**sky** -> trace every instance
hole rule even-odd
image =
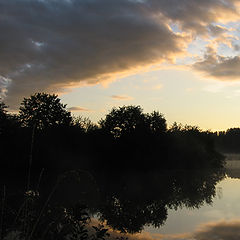
[[[0,97],[9,107],[9,111],[16,111],[24,97],[28,97],[36,92],[45,92],[58,94],[62,101],[74,115],[89,117],[92,121],[97,122],[102,118],[114,107],[126,105],[140,105],[146,113],[156,110],[164,114],[169,127],[175,121],[183,124],[196,125],[205,130],[225,130],[232,127],[240,127],[240,40],[240,2],[236,0],[86,0],[0,0]]]

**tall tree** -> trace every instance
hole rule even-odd
[[[28,98],[25,98],[21,104],[19,114],[20,120],[23,126],[31,127],[35,125],[39,129],[43,129],[49,127],[57,126],[62,125],[70,125],[72,118],[70,112],[66,110],[66,104],[62,104],[59,99],[57,95],[53,94],[41,93],[36,93]]]
[[[163,115],[159,112],[158,111],[154,111],[151,113],[146,115],[146,119],[148,126],[153,133],[159,133],[166,132],[167,128],[166,120]]]
[[[129,105],[131,106],[124,106],[117,108],[113,108],[110,112],[110,113],[106,115],[105,119],[100,120],[100,124],[101,128],[107,132],[112,134],[115,138],[118,138],[124,135],[130,134],[137,130],[141,128],[145,125],[145,116],[141,107],[139,106],[135,106]]]
[[[7,107],[4,102],[1,101],[1,98],[0,101],[0,133],[1,133],[6,123],[7,117],[7,113],[6,109]]]
[[[0,99],[0,119],[7,117],[6,116],[6,111],[7,113],[6,109],[7,107],[4,102]]]
[[[152,113],[148,114],[143,113],[143,109],[139,106],[129,105],[131,106],[124,106],[117,108],[113,108],[110,113],[106,115],[105,119],[100,120],[100,124],[101,128],[110,133],[116,138],[120,137],[124,135],[131,134],[134,132],[140,132],[144,133],[146,132],[156,133],[160,133],[165,132],[167,127],[166,125],[166,121],[163,115],[157,111],[153,111]]]

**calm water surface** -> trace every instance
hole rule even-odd
[[[62,193],[70,199],[85,199],[88,204],[91,202],[89,210],[93,216],[97,216],[107,224],[110,228],[119,232],[124,232],[130,240],[136,239],[149,240],[159,239],[160,240],[240,240],[240,161],[232,161],[227,163],[225,170],[190,171],[183,171],[177,170],[173,171],[151,172],[119,172],[96,175],[94,180],[86,174],[86,183],[81,177],[82,188],[81,193],[71,190],[68,194],[69,186],[73,187],[73,183],[68,184],[65,189],[59,192]],[[75,189],[80,189],[77,185]]]
[[[96,194],[94,198],[97,204],[91,210],[94,215],[105,221],[110,228],[118,231],[125,232],[129,239],[139,239],[149,240],[153,239],[166,240],[240,240],[240,161],[232,161],[227,163],[226,171],[212,171],[208,172],[198,171],[179,171],[159,173],[133,173],[131,172],[98,177],[97,182],[99,186],[99,194]]]
[[[232,161],[227,163],[227,174],[225,178],[215,185],[216,195],[212,200],[212,204],[204,204],[202,207],[193,209],[185,207],[183,207],[177,210],[168,210],[168,217],[164,225],[159,228],[155,228],[151,226],[145,227],[142,236],[149,235],[149,238],[160,239],[173,239],[186,240],[190,239],[209,240],[225,240],[240,239],[240,166],[240,161]]]

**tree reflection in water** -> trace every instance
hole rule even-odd
[[[18,210],[19,202],[22,202],[20,196],[15,195],[4,200],[4,219],[3,232],[7,234],[14,221],[17,231],[22,232],[26,222],[31,230],[23,233],[27,236],[42,236],[42,239],[66,239],[64,238],[56,238],[60,234],[62,237],[69,233],[77,232],[80,234],[85,234],[87,227],[84,219],[88,219],[91,214],[96,215],[110,227],[123,233],[136,233],[141,231],[145,226],[150,225],[155,227],[159,227],[163,225],[167,219],[168,209],[173,209],[177,210],[179,207],[198,208],[205,204],[210,204],[216,194],[215,185],[226,176],[223,169],[211,169],[202,171],[161,171],[135,172],[131,171],[105,172],[94,174],[93,175],[86,171],[78,170],[69,171],[61,176],[55,185],[54,191],[51,190],[50,195],[42,190],[40,196],[44,199],[48,199],[43,201],[39,198],[38,191],[30,191],[25,194],[22,207]],[[46,185],[43,184],[45,191],[47,191]],[[100,229],[99,232],[104,231],[106,229]],[[59,226],[61,226],[61,230],[59,234]]]
[[[177,209],[184,206],[191,208],[199,208],[205,204],[210,204],[215,196],[216,192],[215,185],[225,177],[223,170],[215,169],[210,170],[194,171],[172,171],[140,173],[126,172],[128,173],[116,173],[109,175],[97,175],[97,181],[99,185],[101,193],[101,200],[97,207],[94,208],[94,212],[98,214],[101,220],[114,229],[126,233],[133,233],[140,232],[147,225],[152,225],[156,227],[163,225],[167,218],[168,209]]]

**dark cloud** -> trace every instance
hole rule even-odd
[[[239,56],[229,57],[218,56],[214,49],[210,48],[208,48],[203,60],[200,61],[193,64],[193,69],[194,69],[203,73],[207,76],[216,78],[222,80],[230,81],[235,80],[239,80],[240,78],[240,58]]]
[[[116,1],[104,0],[100,1],[88,0],[57,1],[53,0],[14,0],[10,1],[0,0],[0,75],[12,79],[11,83],[8,88],[8,101],[13,102],[18,99],[33,92],[53,89],[58,90],[66,86],[73,86],[84,80],[90,83],[97,83],[108,79],[112,74],[130,70],[139,66],[149,64],[169,58],[174,54],[182,52],[184,37],[174,34],[164,22],[158,22],[149,14],[145,14],[141,3],[126,0]]]
[[[155,11],[161,11],[161,13],[169,19],[173,21],[178,22],[183,30],[189,29],[198,34],[207,34],[208,29],[212,26],[212,23],[220,21],[221,22],[234,19],[239,18],[239,14],[237,10],[236,4],[238,4],[238,0],[226,0],[222,1],[216,0],[189,0],[185,1],[173,0],[151,0],[145,2],[150,2],[151,9],[155,9]]]
[[[234,50],[239,52],[240,50],[240,45],[236,44],[233,45]]]
[[[186,45],[191,39],[185,34],[177,34],[172,31],[168,24],[177,21],[182,29],[200,33],[207,32],[208,25],[222,16],[235,16],[234,0],[221,1],[217,0],[191,0],[187,1],[169,0],[81,0],[0,0],[0,76],[5,79],[12,79],[6,86],[0,82],[1,92],[8,90],[6,99],[12,107],[23,97],[38,91],[61,91],[66,87],[73,87],[80,83],[85,82],[92,84],[111,80],[116,74],[130,72],[140,67],[171,59],[175,56],[184,52]]]

